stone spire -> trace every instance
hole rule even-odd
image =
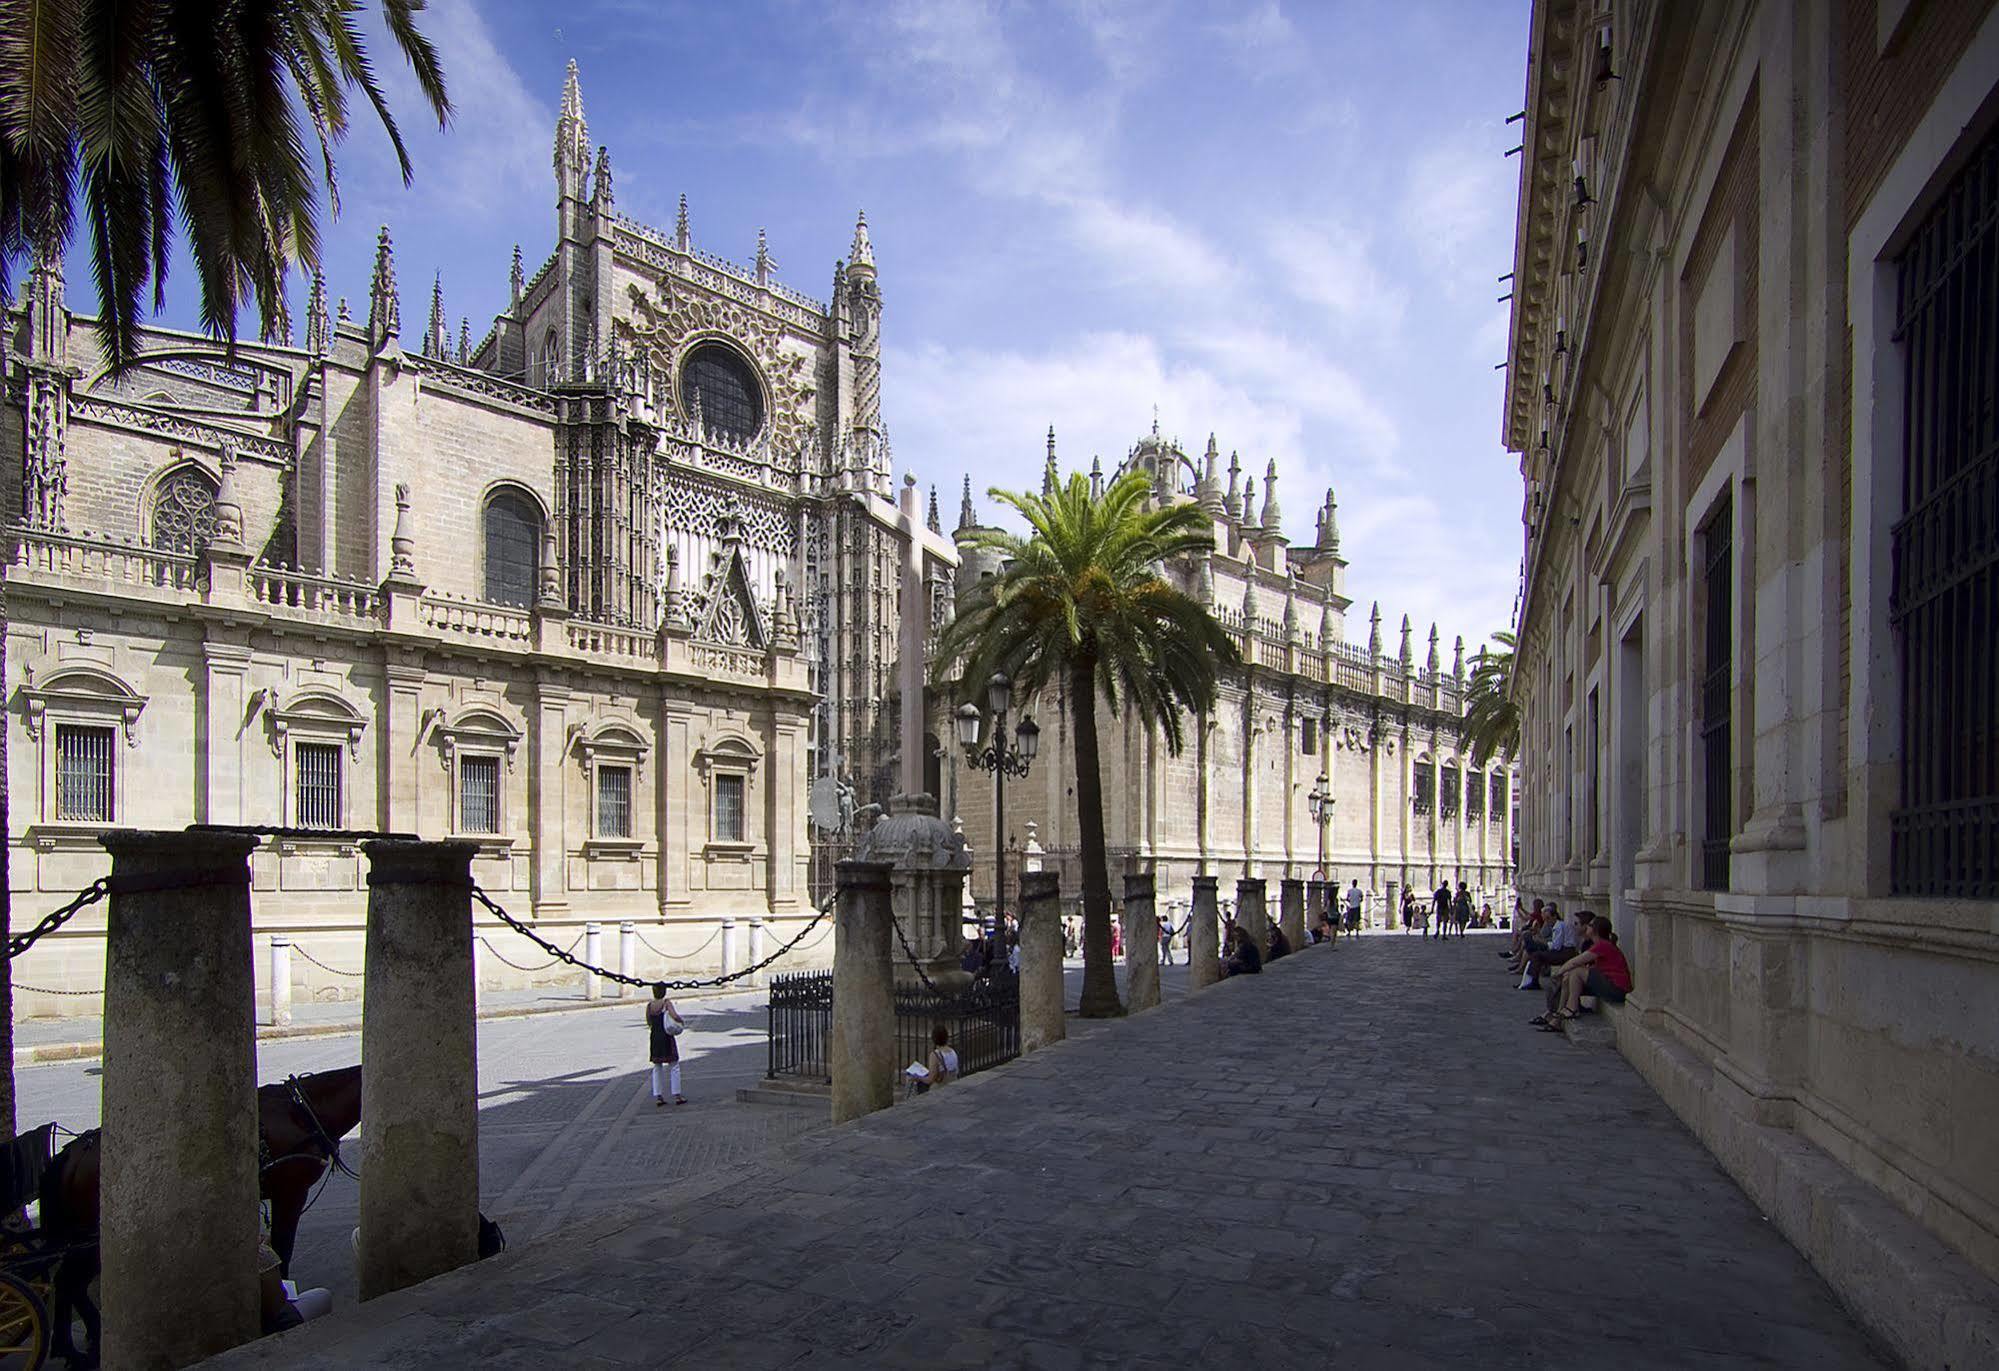
[[[524,266],[521,247],[517,242],[513,248],[510,272],[510,299],[513,306],[517,309],[525,292]]]
[[[1321,550],[1337,555],[1340,548],[1340,536],[1337,521],[1337,504],[1333,490],[1330,486],[1327,491],[1322,514],[1322,525],[1319,546]]]
[[[1438,674],[1440,665],[1439,650],[1439,635],[1437,625],[1433,622],[1430,629],[1428,640],[1428,649],[1425,668],[1427,673],[1433,677]]]
[[[593,181],[592,204],[599,214],[607,214],[614,206],[614,190],[612,170],[607,145],[600,145],[597,152]]]
[[[1239,487],[1240,473],[1240,465],[1237,453],[1232,450],[1228,470],[1228,484],[1224,501],[1224,511],[1231,521],[1237,520],[1241,517],[1242,505]]]
[[[927,519],[926,523],[929,530],[934,533],[941,533],[941,522],[936,485],[932,483],[929,492]]]
[[[1048,428],[1046,444],[1046,458],[1043,476],[1042,495],[1052,495],[1057,489],[1059,482],[1056,454],[1055,430],[1052,425]]]
[[[1378,601],[1372,603],[1370,618],[1370,633],[1368,641],[1368,650],[1371,657],[1379,657],[1382,649],[1381,618]]]
[[[1101,467],[1100,457],[1093,455],[1090,476],[1091,500],[1096,501],[1103,499],[1104,487],[1104,479]]]
[[[441,270],[434,274],[433,290],[423,343],[420,350],[423,355],[441,358],[447,357],[448,327],[445,314],[441,286]]]
[[[1264,533],[1273,536],[1281,533],[1281,511],[1276,497],[1277,473],[1275,462],[1273,458],[1267,465],[1265,491],[1260,520]]]
[[[1300,621],[1297,600],[1297,580],[1295,570],[1287,568],[1287,580],[1283,616],[1283,628],[1287,642],[1296,643],[1300,636]]]
[[[1453,676],[1461,685],[1465,676],[1464,661],[1464,641],[1461,634],[1455,637],[1454,650]]]
[[[1244,618],[1246,631],[1253,633],[1257,626],[1256,622],[1259,611],[1258,577],[1253,564],[1246,579],[1242,611]]]
[[[1247,525],[1255,520],[1256,505],[1254,476],[1245,476],[1243,482],[1241,508],[1239,518]]]
[[[675,227],[675,247],[682,252],[688,251],[691,245],[687,197],[684,192],[679,195]]]
[[[389,227],[385,224],[380,227],[370,292],[369,329],[371,341],[378,348],[384,341],[398,337],[400,328],[400,313],[393,258],[393,249]]]
[[[331,329],[327,311],[327,299],[323,272],[315,265],[312,274],[307,305],[305,344],[307,352],[316,356],[325,354],[330,349]]]
[[[1213,517],[1218,517],[1225,512],[1218,475],[1218,449],[1215,435],[1211,432],[1204,456],[1203,474],[1197,492],[1197,497],[1203,509]]]
[[[469,327],[469,317],[461,315],[461,324],[459,334],[457,361],[461,365],[469,365],[472,349],[472,343]]]
[[[961,501],[961,508],[957,525],[957,531],[964,531],[977,526],[977,518],[973,500],[970,478],[968,474],[964,477]]]
[[[1331,652],[1334,643],[1336,630],[1332,595],[1329,590],[1322,601],[1320,621],[1318,632],[1319,650],[1323,652]]]
[[[769,254],[766,230],[760,227],[758,231],[757,245],[754,260],[755,279],[760,286],[768,287],[778,266]]]
[[[553,162],[558,181],[566,192],[582,198],[582,180],[589,162],[589,138],[583,108],[577,64],[572,58],[567,65],[564,87],[561,98],[553,151]]]
[[[1414,660],[1411,633],[1411,627],[1409,618],[1407,614],[1402,617],[1401,629],[1400,652],[1400,660],[1405,671],[1413,666]]]
[[[864,211],[858,214],[854,235],[848,258],[850,271],[874,274],[876,265]]]

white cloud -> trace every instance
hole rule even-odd
[[[1213,24],[1212,29],[1238,63],[1254,77],[1262,78],[1302,70],[1305,64],[1304,53],[1298,42],[1296,27],[1283,12],[1276,0],[1265,1],[1233,19]]]
[[[1313,222],[1294,218],[1273,222],[1264,233],[1267,253],[1280,270],[1279,281],[1295,295],[1332,313],[1332,323],[1379,330],[1399,327],[1407,304],[1407,293],[1386,276],[1373,261],[1368,235],[1353,226],[1332,220]]]
[[[1399,211],[1403,231],[1423,261],[1461,294],[1475,284],[1462,279],[1475,263],[1511,262],[1515,163],[1501,155],[1504,149],[1493,125],[1468,125],[1411,157]]]

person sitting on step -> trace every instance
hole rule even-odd
[[[1262,958],[1254,940],[1240,924],[1232,924],[1230,931],[1230,952],[1223,968],[1224,978],[1245,974],[1259,974],[1262,969]]]
[[[1613,1003],[1622,1002],[1632,988],[1631,969],[1618,943],[1610,920],[1602,916],[1588,917],[1589,942],[1556,972],[1547,992],[1548,1012],[1533,1021],[1536,1026],[1559,1032],[1561,1021],[1576,1019],[1583,994]]]

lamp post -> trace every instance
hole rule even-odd
[[[1005,856],[1004,783],[1007,776],[1025,777],[1038,750],[1039,728],[1031,717],[1023,717],[1015,729],[1013,745],[1008,746],[1004,724],[1011,701],[1012,682],[1006,675],[996,672],[988,681],[986,691],[987,705],[991,718],[990,740],[983,749],[979,745],[984,719],[978,707],[968,701],[956,711],[957,734],[969,766],[995,774],[994,843],[996,870],[995,926],[1004,918],[1004,860]]]
[[[1314,787],[1307,797],[1309,811],[1318,831],[1318,867],[1320,879],[1324,879],[1327,859],[1328,827],[1336,802],[1331,791],[1327,774],[1322,771],[1316,778]]]

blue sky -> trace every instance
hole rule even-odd
[[[329,288],[363,314],[375,225],[392,224],[406,326],[421,326],[433,271],[442,270],[447,308],[481,335],[503,301],[514,242],[533,271],[553,240],[552,129],[566,60],[577,60],[592,141],[609,145],[620,210],[666,227],[684,191],[698,247],[747,262],[764,227],[782,280],[823,300],[859,207],[867,210],[886,302],[884,402],[898,467],[938,485],[949,522],[964,471],[976,486],[1035,484],[1050,423],[1065,467],[1100,453],[1108,470],[1153,420],[1196,452],[1212,430],[1258,479],[1274,456],[1288,533],[1305,543],[1328,482],[1338,491],[1355,641],[1365,638],[1367,602],[1381,600],[1391,652],[1401,613],[1416,621],[1419,657],[1430,621],[1474,641],[1508,622],[1520,550],[1518,469],[1498,441],[1506,316],[1494,278],[1510,269],[1517,162],[1507,158],[1524,84],[1527,0],[1192,4],[1152,0],[985,4],[650,3],[645,0],[435,0],[424,22],[439,44],[458,113],[448,134],[422,125],[413,86],[380,40],[376,50],[417,162],[414,188],[401,187],[382,136],[359,118],[341,158],[343,216],[328,232]],[[195,318],[194,277],[183,265],[169,285],[169,322]],[[85,258],[70,271],[73,303],[90,308]]]

